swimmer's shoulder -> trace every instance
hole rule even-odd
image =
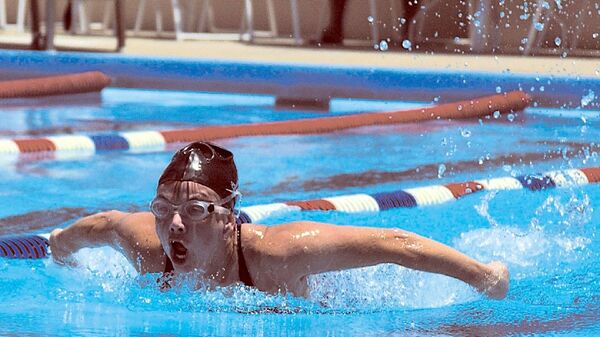
[[[310,235],[324,226],[330,227],[334,225],[307,221],[298,221],[268,226],[256,224],[244,224],[242,227],[242,242],[244,247],[244,251],[251,249],[258,254],[264,257],[269,257],[277,259],[285,258],[290,255],[298,242],[298,238],[305,238],[307,231]]]

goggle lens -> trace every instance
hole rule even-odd
[[[196,200],[190,200],[181,205],[175,205],[162,198],[155,198],[150,205],[150,209],[156,218],[163,220],[171,219],[174,215],[176,211],[183,217],[197,221],[203,220],[205,218],[211,213],[216,211],[222,214],[228,214],[231,212],[227,209],[204,201]]]

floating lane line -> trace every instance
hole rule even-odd
[[[505,113],[523,110],[529,105],[530,98],[519,90],[502,94],[449,103],[430,106],[414,109],[394,111],[372,112],[335,116],[263,123],[228,125],[217,125],[185,129],[154,131],[137,131],[88,135],[62,135],[39,138],[8,139],[0,140],[0,155],[12,155],[26,153],[49,152],[76,153],[92,153],[100,151],[126,150],[136,152],[164,151],[168,144],[198,141],[206,141],[247,136],[306,134],[328,133],[346,129],[367,126],[407,123],[430,120],[472,118],[488,116],[497,111]]]
[[[315,210],[322,211],[336,211],[349,213],[358,212],[376,212],[396,208],[418,207],[436,205],[459,199],[467,195],[486,190],[503,190],[526,189],[534,191],[583,185],[600,182],[600,167],[587,168],[545,172],[541,174],[525,175],[514,177],[503,177],[464,182],[413,188],[402,190],[372,194],[358,194],[330,197],[319,199],[297,201],[242,207],[239,218],[241,222],[256,223],[270,216],[279,215],[292,212]]]

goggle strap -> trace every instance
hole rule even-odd
[[[219,206],[225,204],[238,197],[238,196],[242,194],[238,191],[237,190],[233,190],[231,194],[228,196],[213,203],[214,204]]]

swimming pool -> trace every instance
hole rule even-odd
[[[0,295],[0,332],[17,334],[94,335],[168,334],[177,335],[414,335],[418,336],[473,335],[498,336],[523,334],[573,336],[597,335],[600,330],[598,300],[600,296],[597,227],[600,219],[594,207],[600,195],[597,185],[538,191],[515,190],[477,193],[457,201],[429,207],[396,209],[374,213],[307,212],[276,215],[262,221],[266,224],[305,219],[360,226],[400,227],[443,242],[486,262],[497,258],[508,263],[512,276],[511,289],[506,301],[488,301],[457,280],[387,265],[315,276],[311,280],[310,300],[264,294],[245,288],[228,288],[215,291],[176,289],[163,294],[154,285],[154,278],[137,276],[122,256],[108,249],[84,250],[77,255],[82,267],[74,269],[62,268],[47,260],[0,260],[0,273],[4,282]],[[598,111],[531,109],[521,114],[466,121],[438,121],[416,124],[362,128],[321,135],[248,137],[224,140],[217,142],[233,151],[238,164],[243,206],[357,193],[374,193],[413,187],[583,167],[598,166]],[[79,214],[108,209],[143,210],[154,195],[155,183],[173,151],[141,153],[112,151],[50,159],[7,159],[3,164],[0,193],[2,234],[41,233],[69,223],[60,208]],[[9,137],[75,132],[87,133],[129,130],[158,130],[195,125],[271,121],[314,117],[317,112],[274,110],[272,96],[195,93],[110,88],[103,91],[101,106],[2,109],[0,133]],[[332,114],[408,108],[428,103],[342,99],[332,101]]]

